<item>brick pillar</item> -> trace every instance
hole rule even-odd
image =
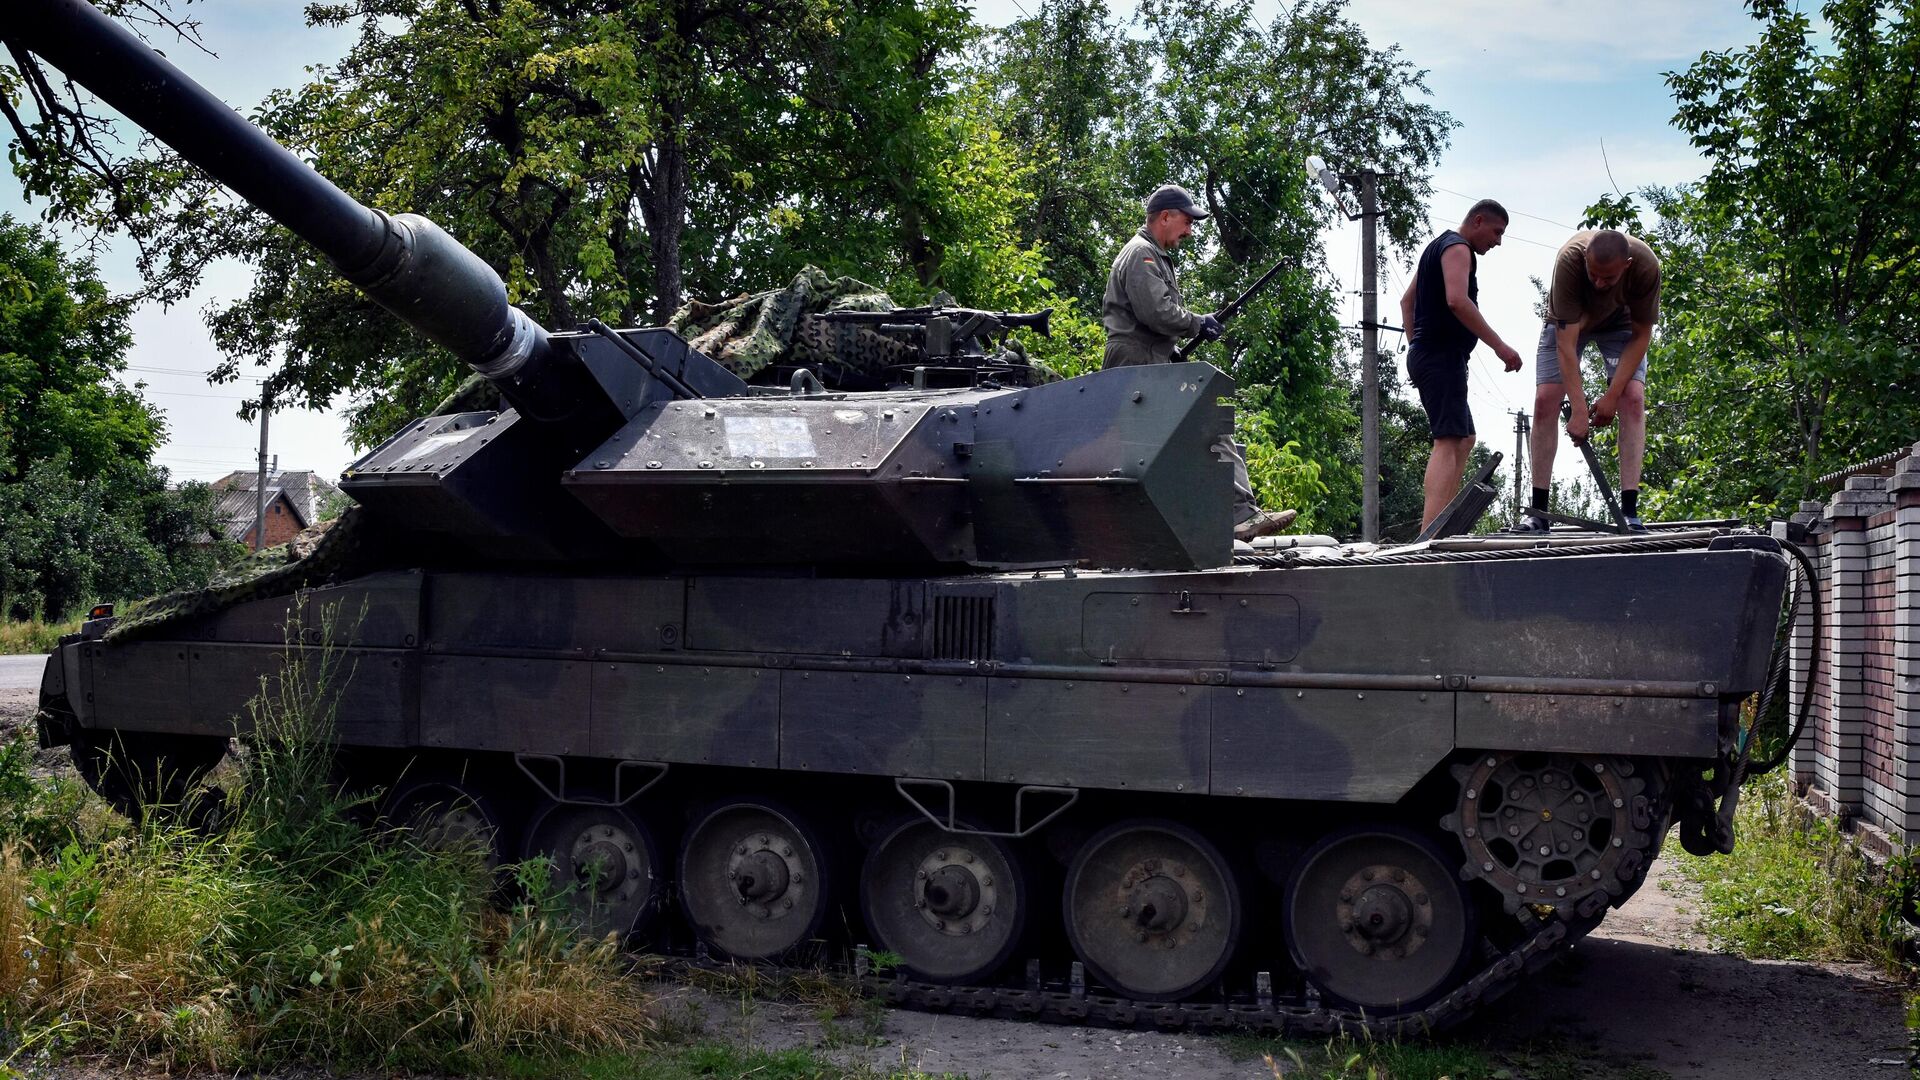
[[[1824,790],[1840,814],[1857,815],[1863,805],[1862,748],[1865,726],[1860,645],[1868,633],[1864,618],[1864,589],[1867,567],[1866,519],[1883,506],[1885,478],[1858,476],[1851,478],[1824,511],[1832,530],[1829,541],[1831,585],[1825,660],[1828,666],[1830,694],[1825,719],[1833,750],[1832,760],[1820,762],[1816,770],[1816,786]]]
[[[1788,646],[1789,671],[1787,693],[1788,722],[1799,716],[1803,700],[1808,694],[1808,675],[1815,658],[1816,643],[1813,636],[1815,613],[1829,584],[1825,576],[1801,583],[1800,600]],[[1786,767],[1794,785],[1803,786],[1813,781],[1817,754],[1814,733],[1824,711],[1817,702],[1810,713],[1806,729],[1790,751]],[[1788,523],[1775,523],[1773,535],[1785,545],[1790,533],[1819,528],[1823,523],[1824,504],[1816,501],[1802,502],[1789,522],[1800,529],[1790,529]],[[1809,542],[1801,547],[1818,574],[1820,553],[1818,544]],[[1800,575],[1800,567],[1794,563],[1791,572],[1796,581]]]
[[[1901,819],[1890,824],[1904,832],[1899,838],[1910,846],[1920,840],[1920,443],[1899,463],[1886,488],[1895,506],[1895,597],[1893,630],[1894,638],[1894,720]]]

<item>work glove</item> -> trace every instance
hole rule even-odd
[[[1212,313],[1205,313],[1200,316],[1200,323],[1195,335],[1196,340],[1202,342],[1209,342],[1217,339],[1223,334],[1223,326],[1219,319]]]

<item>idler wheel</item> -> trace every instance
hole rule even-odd
[[[1291,876],[1284,903],[1285,933],[1292,959],[1308,980],[1329,996],[1372,1013],[1388,1015],[1417,1009],[1451,990],[1469,960],[1476,937],[1474,910],[1448,857],[1436,843],[1412,831],[1390,826],[1362,826],[1339,831],[1320,840],[1304,855]]]
[[[526,856],[550,859],[553,884],[573,915],[576,926],[584,936],[599,937],[612,933],[624,936],[643,933],[657,913],[663,884],[656,841],[651,829],[623,808],[609,805],[553,804],[529,827]]]
[[[1063,900],[1066,931],[1075,953],[1100,980],[1131,999],[1168,1002],[1184,998],[1218,979],[1238,947],[1241,927],[1241,903],[1236,878],[1219,851],[1198,832],[1173,822],[1152,820],[1115,824],[1092,837],[1079,849],[1067,872]]]
[[[1486,880],[1499,892],[1509,913],[1525,905],[1550,905],[1567,918],[1601,912],[1610,898],[1625,894],[1645,872],[1655,814],[1645,781],[1635,776],[1633,762],[1620,758],[1534,753],[1481,753],[1469,763],[1453,768],[1461,789],[1456,811],[1442,819],[1442,825],[1459,836],[1466,854],[1464,874]]]
[[[866,920],[881,947],[900,956],[904,967],[929,981],[962,984],[986,979],[1006,963],[1023,937],[1030,898],[1027,875],[1019,849],[1005,838],[945,831],[922,819],[899,825],[869,851],[861,875],[861,901]]]
[[[822,846],[815,831],[790,810],[762,801],[727,802],[711,810],[686,834],[680,862],[681,904],[698,937],[715,952],[748,962],[782,957],[816,937],[829,907],[829,886]]]

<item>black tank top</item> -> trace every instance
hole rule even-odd
[[[1465,353],[1471,351],[1478,339],[1452,312],[1447,302],[1442,256],[1446,249],[1456,244],[1467,244],[1466,239],[1454,230],[1447,230],[1438,235],[1424,250],[1417,264],[1414,312],[1414,349],[1424,353]],[[1469,248],[1470,267],[1467,282],[1467,297],[1477,305],[1477,259]]]

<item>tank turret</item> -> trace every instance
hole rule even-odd
[[[1232,383],[1205,364],[1115,372],[1043,387],[858,395],[751,387],[666,329],[551,333],[509,302],[502,280],[482,259],[423,216],[386,213],[361,205],[84,0],[31,0],[15,12],[3,36],[60,69],[324,254],[347,280],[493,383],[511,408],[419,420],[351,466],[341,487],[391,528],[455,551],[506,559],[667,557],[675,562],[1007,566],[1076,564],[1175,569],[1223,565],[1230,559],[1229,466],[1207,450],[1231,420],[1217,403]]]

